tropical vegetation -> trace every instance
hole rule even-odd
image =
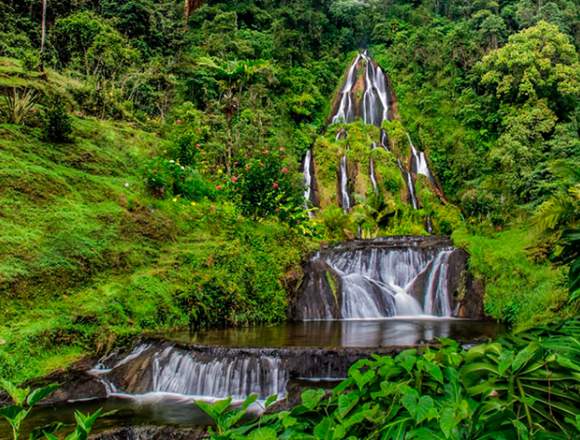
[[[571,413],[578,390],[577,321],[580,291],[580,151],[578,98],[580,94],[580,9],[574,0],[295,0],[275,1],[26,0],[0,2],[0,376],[18,384],[69,365],[89,353],[101,355],[143,333],[173,329],[270,324],[285,321],[289,289],[301,279],[301,261],[321,245],[351,238],[426,233],[425,216],[432,218],[436,234],[448,235],[470,253],[470,269],[485,290],[486,315],[518,331],[559,320],[570,322],[464,351],[449,341],[439,351],[406,352],[395,358],[376,358],[352,366],[350,378],[329,395],[310,390],[299,407],[240,428],[266,436],[300,433],[327,438],[413,434],[406,438],[480,438],[524,438],[575,432],[579,420]],[[342,147],[327,119],[347,67],[360,49],[366,47],[392,80],[400,118],[382,126],[402,150],[406,131],[428,158],[444,195],[444,203],[419,182],[420,210],[413,210],[400,195],[404,186],[392,155],[379,151],[372,153],[382,177],[382,197],[364,187],[351,213],[344,213],[334,201],[336,158]],[[304,205],[301,160],[313,144],[321,157],[322,209]],[[379,131],[356,122],[347,126],[353,138],[349,156],[367,164],[369,140]],[[233,438],[240,433],[231,423],[216,435]],[[227,405],[213,410],[222,418]]]

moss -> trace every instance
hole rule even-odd
[[[338,303],[338,291],[336,283],[336,281],[334,278],[333,274],[326,270],[325,274],[325,278],[330,288],[335,299],[335,302]]]

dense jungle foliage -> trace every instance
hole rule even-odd
[[[578,313],[579,282],[580,147],[578,122],[580,11],[574,0],[414,0],[297,0],[187,1],[109,0],[58,0],[47,2],[44,36],[42,1],[23,0],[0,2],[0,259],[0,375],[17,382],[43,374],[76,360],[90,349],[101,353],[141,332],[172,328],[282,322],[285,318],[287,288],[298,280],[301,259],[322,242],[352,237],[360,220],[332,208],[311,220],[304,206],[300,160],[326,127],[332,102],[347,66],[360,48],[367,47],[391,78],[398,98],[400,122],[428,156],[453,210],[439,212],[447,220],[442,231],[470,252],[472,272],[486,285],[486,313],[518,328]],[[393,200],[393,223],[372,229],[374,234],[424,233],[421,215]],[[380,226],[380,214],[372,199],[360,201],[360,211]]]

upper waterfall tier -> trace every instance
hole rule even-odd
[[[360,117],[365,123],[380,126],[384,120],[392,119],[394,97],[387,77],[378,64],[371,59],[365,51],[357,56],[348,71],[345,82],[338,98],[331,121],[333,123],[343,122],[348,123],[352,122]],[[364,69],[364,76],[360,74]]]
[[[413,316],[450,317],[454,315],[454,298],[459,291],[464,289],[467,256],[464,251],[452,247],[448,240],[436,238],[416,237],[393,237],[366,241],[354,241],[318,252],[305,266],[305,277],[293,305],[293,317],[301,320],[324,319],[372,319],[401,316]]]

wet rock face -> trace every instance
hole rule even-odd
[[[450,240],[439,237],[390,237],[376,240],[355,240],[322,250],[313,256],[304,266],[304,277],[290,302],[289,315],[292,320],[363,318],[381,318],[402,315],[429,315],[443,317],[483,318],[482,298],[467,270],[468,254],[460,249],[453,248]]]

